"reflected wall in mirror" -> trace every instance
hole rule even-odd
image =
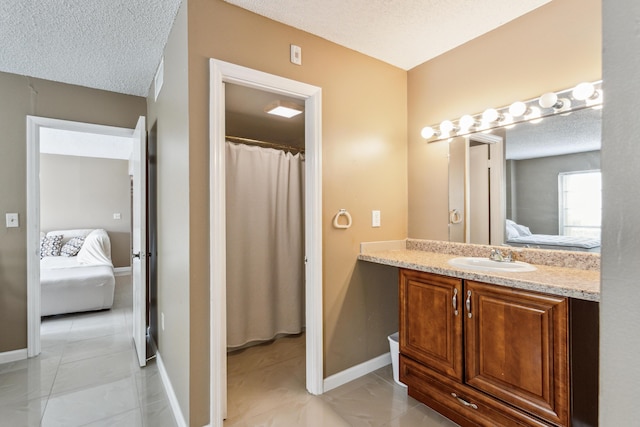
[[[543,119],[495,129],[489,134],[478,133],[451,139],[449,146],[449,241],[473,243],[596,252],[600,252],[600,225],[601,203],[600,172],[601,109],[586,108],[564,115],[554,115]]]

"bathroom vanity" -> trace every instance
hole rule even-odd
[[[599,255],[522,249],[513,253],[516,258],[534,266],[534,271],[515,272],[497,271],[468,269],[452,266],[451,260],[460,256],[481,258],[490,255],[491,247],[443,242],[409,240],[394,243],[364,244],[359,259],[399,267],[400,380],[407,385],[408,394],[463,426],[596,426],[598,399],[598,333]]]

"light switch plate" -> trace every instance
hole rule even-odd
[[[301,48],[300,46],[295,45],[291,44],[293,45],[290,45],[290,61],[294,64],[298,65],[302,65]]]
[[[380,210],[373,210],[372,213],[372,227],[380,227],[381,225],[381,214]]]
[[[19,227],[19,218],[18,213],[6,213],[6,227],[8,228]]]

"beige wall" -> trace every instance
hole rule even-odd
[[[158,279],[158,315],[165,314],[164,330],[159,324],[158,337],[159,351],[186,420],[190,419],[190,381],[206,381],[206,387],[199,391],[208,397],[208,349],[206,341],[197,351],[203,352],[207,362],[200,365],[201,372],[190,373],[192,352],[190,345],[198,345],[190,339],[190,330],[194,328],[208,330],[208,321],[190,326],[190,285],[194,285],[190,278],[190,229],[192,225],[206,235],[206,224],[194,224],[190,219],[190,188],[189,131],[187,55],[187,1],[181,5],[164,52],[164,84],[158,99],[154,102],[153,87],[148,100],[148,116],[147,125],[149,130],[157,120],[157,187]],[[206,421],[189,424],[196,426],[206,425]],[[208,403],[207,399],[207,417],[208,421]]]
[[[124,95],[36,79],[0,72],[0,127],[3,136],[0,142],[0,183],[0,212],[19,212],[21,224],[19,228],[0,228],[0,352],[26,348],[27,340],[26,291],[27,287],[26,254],[26,116],[31,115],[130,128],[134,128],[139,115],[145,115],[146,110],[144,98]]]
[[[425,143],[420,136],[421,127],[438,123],[445,119],[455,120],[465,114],[478,113],[489,107],[502,107],[518,100],[527,100],[546,92],[569,88],[583,81],[601,80],[601,0],[562,0],[551,2],[497,29],[410,70],[408,74],[408,162],[409,202],[408,235],[413,238],[448,239],[447,142]]]
[[[96,158],[48,154],[40,154],[40,224],[43,231],[86,228],[103,228],[108,232],[111,243],[111,256],[115,267],[125,267],[130,265],[131,192],[127,160]],[[118,220],[113,218],[113,213],[120,213],[122,219]]]
[[[208,141],[209,57],[215,58],[322,87],[323,179],[324,333],[325,377],[389,351],[386,336],[397,329],[397,272],[356,261],[360,242],[404,238],[406,233],[406,72],[322,39],[251,13],[218,0],[189,0],[189,19],[190,221],[191,345],[191,424],[200,425],[208,421],[208,378],[203,374],[208,371],[208,286],[209,282],[208,199]],[[341,208],[348,209],[355,222],[349,230],[335,230],[331,225],[333,216]],[[302,47],[303,66],[289,63],[289,45],[293,43]],[[371,209],[382,210],[382,228],[370,228]]]

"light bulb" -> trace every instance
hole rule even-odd
[[[438,135],[437,134],[436,130],[429,126],[427,126],[422,129],[421,134],[422,138],[427,139],[429,139],[436,135]]]
[[[452,121],[448,120],[444,120],[440,125],[440,129],[443,135],[444,134],[448,134],[455,129],[455,127]]]
[[[561,105],[556,107],[557,111],[560,112],[564,112],[570,110],[572,104],[570,100],[566,98],[560,98],[557,104],[561,104]]]
[[[487,108],[482,114],[482,121],[486,123],[492,123],[497,122],[500,118],[500,113],[494,108]]]
[[[539,103],[540,107],[545,108],[559,108],[557,107],[558,101],[558,97],[556,93],[550,92],[551,93],[546,93],[542,95],[539,99],[538,103]]]
[[[512,103],[509,108],[509,112],[514,118],[524,116],[522,115],[526,114],[528,109],[526,104],[523,102],[519,101]]]
[[[577,100],[583,101],[591,98],[598,95],[593,84],[586,82],[578,84],[572,91],[572,96]]]
[[[504,115],[503,113],[503,118],[501,121],[501,125],[506,126],[504,127],[508,129],[513,128],[513,126],[516,126],[512,123],[514,122],[513,118],[509,113],[505,113]]]
[[[524,118],[534,124],[539,123],[542,121],[541,114],[541,110],[537,107],[531,107],[527,112]]]
[[[470,115],[465,115],[461,117],[459,121],[460,127],[462,131],[467,131],[476,126],[476,120]]]
[[[558,98],[557,94],[553,93],[546,93],[539,98],[538,104],[543,108],[553,108],[555,112],[561,112],[568,111],[572,105],[570,100],[566,98]]]

